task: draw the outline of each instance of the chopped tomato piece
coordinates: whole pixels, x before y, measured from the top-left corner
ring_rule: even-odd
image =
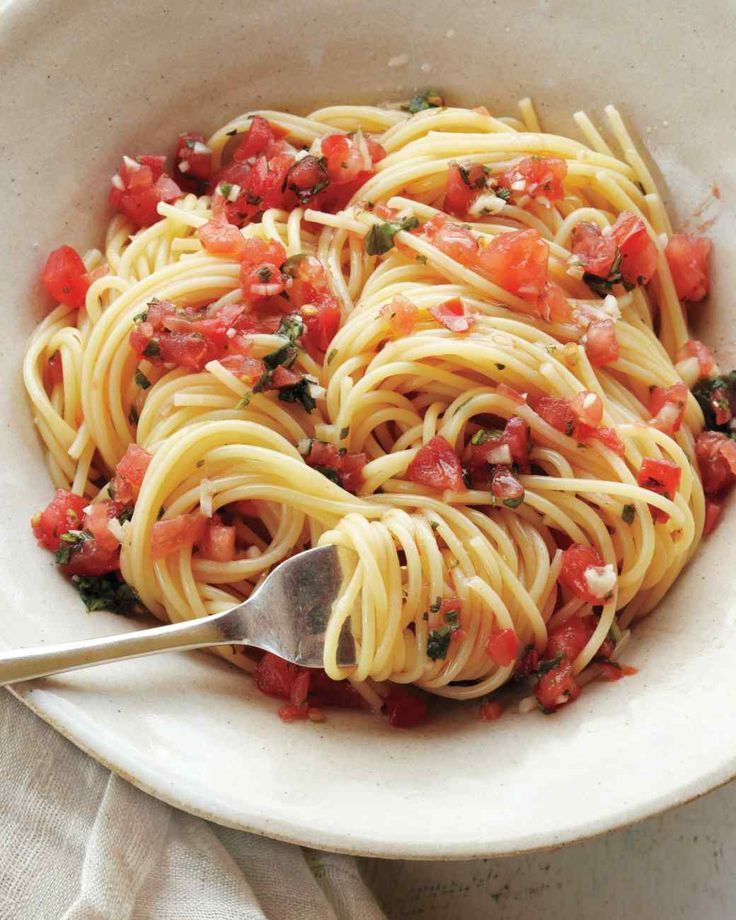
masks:
[[[580,694],[580,688],[575,679],[571,663],[565,660],[541,676],[535,690],[535,695],[540,705],[545,712],[552,712],[566,703],[574,701]]]
[[[518,416],[513,416],[507,422],[500,440],[509,446],[513,462],[523,472],[529,472],[529,430],[526,422]]]
[[[200,544],[205,538],[208,523],[208,519],[199,513],[186,513],[167,520],[158,521],[153,525],[151,540],[151,558],[155,561],[160,560],[186,547]]]
[[[65,245],[52,251],[47,258],[41,277],[44,284],[49,293],[55,301],[77,309],[84,307],[86,296],[90,283],[83,260],[73,247]]]
[[[685,234],[676,234],[671,237],[666,246],[665,253],[672,275],[676,290],[679,299],[694,302],[702,300],[709,292],[709,257],[711,249],[711,242],[708,238]]]
[[[578,423],[575,434],[578,440],[585,441],[592,439],[597,440],[612,451],[620,456],[625,456],[625,446],[614,428],[603,426],[594,428]]]
[[[535,408],[536,413],[553,428],[569,436],[573,435],[575,427],[576,416],[569,401],[560,397],[542,396],[537,400]]]
[[[706,497],[705,504],[705,510],[704,535],[708,535],[715,529],[719,522],[722,511],[722,502],[708,497]]]
[[[235,354],[225,356],[220,359],[220,363],[237,377],[251,381],[258,379],[265,373],[265,367],[264,362],[248,355]]]
[[[698,435],[696,442],[696,454],[705,492],[710,496],[718,496],[731,487],[736,480],[736,442],[721,432],[705,431]]]
[[[588,576],[590,569],[599,570],[604,566],[603,559],[596,548],[582,544],[574,543],[564,551],[562,557],[562,567],[560,572],[559,581],[577,597],[591,604],[599,604],[603,598],[591,589]]]
[[[179,174],[186,178],[192,178],[203,181],[209,180],[212,169],[212,150],[207,146],[204,136],[200,134],[188,132],[179,135],[175,157],[176,167]]]
[[[121,213],[137,228],[151,225],[161,219],[156,208],[160,202],[171,202],[182,196],[181,189],[164,171],[165,157],[144,155],[136,158],[124,157],[122,164],[112,181],[109,198],[111,206]]]
[[[301,382],[304,376],[280,365],[278,365],[273,371],[271,380],[272,384],[275,389],[280,389],[293,386]]]
[[[567,174],[567,164],[565,160],[557,157],[548,157],[532,156],[522,160],[503,174],[499,181],[501,186],[509,189],[514,196],[526,194],[533,198],[545,199],[549,202],[561,200],[564,196],[563,182]]]
[[[423,722],[427,716],[428,707],[425,699],[416,692],[406,687],[392,684],[384,701],[384,706],[390,725],[400,728],[411,728]]]
[[[277,296],[285,290],[288,277],[283,274],[280,267],[286,261],[286,250],[280,242],[271,240],[267,242],[257,237],[244,238],[245,247],[242,258],[240,279],[244,298],[248,300]]]
[[[429,307],[429,312],[439,323],[443,325],[452,332],[461,333],[465,333],[471,330],[475,322],[475,316],[466,312],[465,303],[459,298],[454,298],[440,304]]]
[[[291,190],[302,204],[310,201],[313,197],[326,188],[330,181],[325,167],[320,160],[313,156],[309,155],[294,162],[288,170],[285,181],[285,188]]]
[[[516,508],[523,502],[525,494],[524,487],[508,466],[504,465],[498,465],[493,469],[490,482],[490,490],[496,502],[500,502],[510,508]]]
[[[110,530],[108,526],[110,521],[117,518],[123,507],[114,501],[100,501],[91,505],[89,511],[85,514],[84,523],[84,529],[90,532],[100,553],[116,554],[120,547],[120,543]]]
[[[426,223],[422,229],[429,242],[450,258],[466,266],[474,266],[477,262],[479,245],[477,240],[470,231],[458,223],[450,220],[442,214],[437,214]]]
[[[710,349],[703,343],[697,340],[690,340],[678,351],[676,359],[678,363],[691,358],[697,359],[699,372],[699,377],[708,377],[714,374],[716,370],[716,363],[713,355]]]
[[[420,448],[410,463],[407,470],[407,478],[412,482],[438,490],[461,491],[465,489],[460,462],[455,452],[445,438],[441,436],[435,436]]]
[[[206,250],[215,255],[222,255],[231,257],[237,260],[241,258],[246,252],[245,240],[240,231],[237,227],[229,223],[224,214],[220,214],[212,218],[197,231],[197,236]]]
[[[54,551],[58,550],[61,544],[60,537],[69,531],[81,529],[84,515],[84,509],[88,503],[85,498],[63,489],[58,489],[53,498],[46,508],[32,519],[32,528],[39,545]]]
[[[498,384],[496,390],[497,394],[509,399],[517,404],[524,404],[526,401],[526,395],[521,393],[514,388],[502,382]]]
[[[650,423],[659,430],[671,435],[680,430],[687,403],[689,391],[684,384],[679,383],[668,387],[654,387],[650,396],[649,409],[652,416]]]
[[[519,644],[518,639],[514,630],[510,628],[498,630],[493,630],[486,641],[485,648],[485,652],[496,666],[501,667],[506,667],[516,660],[519,649]]]
[[[663,495],[669,499],[673,499],[679,487],[682,470],[678,465],[669,461],[645,458],[638,473],[637,482],[642,487]]]
[[[448,169],[445,192],[444,209],[449,214],[462,218],[466,216],[471,205],[485,187],[486,183],[486,176],[481,164],[460,164],[456,162],[450,162]]]
[[[503,714],[503,705],[497,700],[485,700],[480,705],[479,716],[482,721],[497,721]]]
[[[478,257],[479,270],[494,283],[525,300],[538,301],[545,293],[549,252],[549,248],[536,229],[503,232],[493,238],[490,243],[480,250]]]
[[[302,338],[302,343],[306,351],[316,360],[322,360],[339,328],[342,320],[342,314],[339,302],[331,294],[323,292],[315,292],[313,299],[302,307],[300,312],[306,328]]]
[[[243,162],[252,158],[263,155],[273,156],[281,150],[277,142],[284,136],[284,132],[261,116],[254,115],[248,129],[244,134],[240,143],[233,155],[233,159],[237,162]]]
[[[127,446],[126,452],[115,468],[115,474],[112,481],[110,492],[112,497],[123,504],[127,504],[136,500],[146,472],[153,457],[150,453],[136,444],[132,443]]]
[[[397,295],[388,303],[381,307],[380,313],[387,320],[393,334],[397,336],[406,336],[412,333],[416,325],[418,313],[417,307],[407,298],[402,295]]]
[[[335,445],[312,439],[304,456],[305,461],[308,465],[325,473],[330,478],[336,478],[345,490],[355,493],[363,482],[362,472],[368,457],[363,453],[349,453],[344,450],[338,449]]]
[[[215,515],[208,523],[204,538],[199,548],[200,555],[204,558],[218,562],[232,562],[235,558],[236,528],[225,524]]]
[[[68,562],[60,566],[64,573],[68,575],[90,576],[94,577],[104,575],[118,570],[120,566],[119,544],[112,550],[103,545],[96,539],[88,539],[77,545],[76,551],[71,554]]]
[[[621,257],[620,269],[623,280],[627,283],[633,285],[645,284],[650,280],[656,269],[658,258],[656,246],[650,237],[642,220],[631,213],[624,211],[618,217],[611,229],[611,235],[618,247]]]
[[[637,673],[637,669],[625,665],[621,665],[616,662],[608,661],[600,662],[597,665],[602,679],[610,682],[617,681],[627,676]]]
[[[603,416],[603,403],[600,397],[596,394],[587,390],[583,390],[576,394],[570,402],[570,407],[577,420],[586,425],[596,427],[602,422]]]
[[[576,225],[572,232],[572,251],[584,271],[601,279],[607,279],[611,273],[617,253],[617,247],[616,242],[612,235],[604,236],[599,226],[589,222],[581,222]]]
[[[620,355],[620,349],[616,334],[615,323],[610,319],[603,319],[590,322],[585,334],[585,350],[589,360],[593,366],[600,367],[617,361]]]
[[[43,382],[45,391],[50,396],[56,386],[63,384],[63,365],[60,351],[56,351],[49,359],[43,370]]]
[[[553,659],[560,656],[572,662],[577,658],[589,641],[595,631],[596,623],[592,616],[586,616],[582,617],[572,616],[551,630],[548,636],[547,644],[544,655],[545,659]]]
[[[548,322],[557,323],[569,323],[572,318],[572,311],[564,291],[556,284],[549,281],[545,283],[543,292],[537,304],[537,310],[540,316]]]

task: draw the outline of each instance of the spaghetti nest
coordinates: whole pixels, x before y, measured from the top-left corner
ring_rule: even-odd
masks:
[[[438,695],[463,699],[484,695],[508,681],[525,649],[544,653],[550,628],[572,617],[596,615],[572,667],[577,674],[662,598],[693,553],[703,531],[704,493],[693,467],[694,441],[704,418],[689,393],[677,431],[651,423],[650,392],[682,384],[674,358],[689,336],[663,249],[672,229],[651,176],[614,109],[606,112],[621,154],[617,156],[583,113],[575,116],[586,143],[541,132],[531,105],[524,101],[520,118],[494,118],[484,110],[442,107],[418,112],[338,105],[303,118],[275,112],[259,112],[291,145],[319,153],[320,140],[336,133],[369,137],[387,153],[337,214],[308,200],[289,211],[272,207],[240,231],[244,238],[282,243],[287,257],[314,256],[327,271],[327,288],[340,304],[340,327],[324,351],[301,348],[298,332],[253,330],[248,336],[251,358],[261,361],[291,347],[290,374],[307,388],[308,399],[285,400],[283,388],[260,386],[216,356],[198,371],[136,354],[130,338],[152,301],[211,311],[244,304],[240,260],[204,249],[198,231],[213,218],[213,198],[191,193],[158,206],[160,221],[137,231],[119,214],[109,225],[104,253],[92,251],[84,261],[93,279],[81,311],[60,304],[38,327],[28,347],[24,377],[54,483],[96,502],[110,498],[108,482],[132,442],[152,454],[131,519],[121,526],[120,572],[154,615],[172,622],[222,611],[248,596],[277,563],[309,546],[330,543],[345,547],[346,586],[333,617],[324,668],[333,679],[349,678],[370,699],[383,681],[416,684]],[[619,275],[592,286],[572,248],[578,226],[586,224],[604,240],[624,211],[642,222],[654,250],[653,272],[647,286],[622,284]],[[508,231],[533,231],[547,250],[546,284],[554,286],[555,310],[447,244],[447,227],[482,254]],[[209,558],[189,544],[159,558],[150,548],[156,523],[191,513],[220,516],[236,531],[235,550],[227,561]],[[415,472],[438,437],[452,451],[462,475],[478,445],[499,442],[485,472],[435,487]],[[615,574],[597,600],[562,577],[564,549],[572,544],[596,550],[595,573]],[[564,161],[564,192],[555,198],[512,176],[521,160],[538,158]],[[335,471],[308,461],[313,444],[335,445],[339,457],[362,455],[365,463],[350,492]],[[572,406],[581,395],[603,412],[593,428],[557,424],[545,406]],[[224,126],[208,141],[215,167],[254,120],[251,113]],[[603,362],[594,360],[585,335],[596,322],[615,329],[616,353]],[[336,636],[348,617],[358,642],[358,665],[348,671],[336,665]],[[678,469],[674,494],[642,482],[641,468],[647,458]],[[470,188],[463,222],[447,217],[448,178],[454,172]],[[523,421],[528,453],[521,464],[503,436],[510,419]],[[511,656],[489,654],[489,641],[500,634],[514,637]],[[64,378],[44,387],[46,363],[59,353]],[[489,485],[498,465],[511,477],[511,493]],[[245,668],[254,667],[247,653],[219,651]],[[511,174],[508,188],[493,178]]]

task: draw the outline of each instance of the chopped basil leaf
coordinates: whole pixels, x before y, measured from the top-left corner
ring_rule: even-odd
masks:
[[[505,370],[505,365],[497,362],[496,364],[496,368],[501,371],[504,370]]]
[[[259,279],[265,284],[271,281],[273,276],[273,270],[271,266],[264,264],[257,269],[256,273]]]
[[[236,410],[242,409],[248,406],[251,399],[251,394],[247,393],[241,398],[235,406]]]
[[[146,320],[148,315],[148,311],[147,310],[140,313],[133,317],[133,324],[138,325]]]
[[[408,217],[397,221],[385,221],[380,224],[373,225],[364,240],[364,247],[367,254],[372,255],[381,255],[391,250],[394,245],[394,237],[396,233],[416,228],[419,224],[419,220],[415,217]]]
[[[329,365],[336,356],[337,354],[337,349],[333,348],[328,354],[326,359],[326,363]]]
[[[503,434],[502,430],[496,429],[481,428],[473,434],[470,441],[471,445],[476,446],[485,444],[491,441],[499,440]]]
[[[736,371],[732,371],[725,375],[701,379],[695,385],[692,391],[703,412],[707,430],[719,430],[727,434],[732,434],[729,424],[731,420],[732,410],[732,404],[736,409]],[[721,424],[716,421],[716,414],[719,410],[728,417],[727,421]]]
[[[130,409],[128,418],[129,422],[133,425],[137,425],[139,421],[139,413],[137,407],[133,404]]]
[[[328,479],[337,485],[342,487],[342,481],[338,471],[331,467],[317,466],[312,467]]]
[[[264,364],[271,370],[275,369],[279,365],[288,368],[292,366],[298,355],[298,349],[292,344],[287,344],[263,357]]]
[[[346,426],[340,430],[339,437],[340,441],[348,437],[350,430],[350,426]]]
[[[218,187],[221,196],[227,199],[230,195],[232,191],[233,184],[228,182],[221,182]]]
[[[308,254],[302,252],[289,257],[285,261],[280,267],[282,273],[290,275],[293,279],[296,275],[299,265],[304,259],[308,257]]]
[[[278,396],[279,400],[289,403],[299,402],[309,414],[316,408],[316,402],[311,394],[309,382],[306,378],[302,378],[299,382],[290,386],[283,387],[278,390]]]
[[[67,565],[70,561],[72,556],[81,549],[82,544],[92,538],[92,534],[87,531],[81,530],[71,530],[61,535],[59,540],[63,541],[63,545],[58,548],[55,554],[55,561],[57,565]]]
[[[625,504],[623,507],[621,516],[623,520],[626,524],[632,524],[635,518],[636,512],[634,504]]]
[[[406,106],[401,107],[412,114],[432,108],[439,108],[444,106],[444,99],[436,90],[428,89],[424,93],[415,95]]]
[[[329,185],[329,176],[323,159],[309,155],[294,163],[290,168],[285,178],[283,189],[291,189],[301,203],[305,203]],[[316,180],[309,188],[305,188],[293,181],[293,174],[310,169],[315,170]]]
[[[205,459],[201,459],[197,461],[195,465],[198,469],[203,467],[205,463]]]
[[[439,522],[435,520],[431,520],[433,521],[430,521],[430,526],[433,531],[437,531],[439,527]]]
[[[525,494],[523,493],[517,497],[509,498],[503,500],[503,505],[511,509],[514,509],[520,506],[524,501]]]
[[[556,667],[562,662],[563,656],[562,654],[558,654],[555,658],[541,661],[538,666],[537,670],[540,676],[550,671]]]
[[[605,279],[588,272],[584,272],[583,279],[588,286],[596,293],[603,297],[610,293],[614,284],[624,283],[621,271],[621,253],[617,246],[614,259],[609,274]],[[630,289],[631,286],[624,285]]]
[[[150,388],[151,384],[150,380],[143,373],[139,368],[136,368],[135,375],[135,382],[138,387],[145,390]]]
[[[155,357],[160,355],[160,347],[157,338],[151,338],[146,344],[143,351],[143,357]]]
[[[508,201],[511,197],[511,189],[506,187],[498,187],[493,190],[496,197],[500,198],[505,201]]]
[[[438,613],[442,603],[442,596],[437,596],[434,602],[430,607],[430,612],[434,613]]]
[[[276,334],[288,338],[292,344],[305,332],[305,326],[299,314],[293,313],[282,318]]]
[[[426,256],[422,255],[417,255],[415,258],[416,262],[420,263],[421,264],[427,264],[428,260]]]
[[[114,572],[100,576],[73,576],[72,581],[79,593],[88,611],[105,610],[122,613],[127,612],[140,607],[140,602],[134,590],[126,583],[120,580]]]
[[[134,505],[129,505],[122,509],[121,512],[117,515],[117,519],[121,524],[131,521],[134,511]]]

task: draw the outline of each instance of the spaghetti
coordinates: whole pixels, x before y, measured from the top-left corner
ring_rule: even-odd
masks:
[[[284,558],[309,546],[330,543],[345,547],[346,587],[332,618],[324,668],[329,679],[349,682],[375,708],[389,699],[393,722],[409,725],[423,704],[395,689],[408,684],[454,699],[484,698],[487,719],[499,714],[492,693],[515,675],[531,675],[539,704],[548,711],[575,697],[585,679],[623,675],[617,656],[631,624],[657,605],[694,553],[703,532],[707,505],[694,457],[704,412],[686,386],[719,373],[706,347],[689,339],[681,298],[698,299],[706,294],[708,241],[673,234],[660,194],[615,109],[605,110],[618,155],[583,113],[574,115],[585,142],[542,132],[529,100],[521,102],[521,118],[494,118],[486,110],[448,107],[429,93],[402,109],[333,105],[304,118],[266,110],[237,118],[209,138],[182,135],[172,176],[159,157],[126,158],[113,179],[111,199],[118,212],[109,225],[104,248],[80,259],[66,246],[52,254],[43,277],[60,302],[32,334],[23,374],[57,496],[33,527],[92,605],[116,605],[130,588],[152,614],[173,621],[212,614],[238,604]],[[322,675],[318,686],[277,665],[269,677],[246,649],[216,651],[256,675],[262,688],[289,698],[284,717],[304,716],[312,703],[340,701]],[[336,664],[336,636],[349,618],[358,643],[358,665],[346,670]],[[720,495],[736,468],[723,434],[710,433],[713,464],[729,464]]]

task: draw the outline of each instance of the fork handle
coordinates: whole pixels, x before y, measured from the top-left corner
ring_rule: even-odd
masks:
[[[195,649],[207,646],[231,644],[237,640],[228,635],[227,618],[232,611],[225,611],[213,616],[100,638],[0,653],[0,686],[116,660],[122,660],[166,651]]]

